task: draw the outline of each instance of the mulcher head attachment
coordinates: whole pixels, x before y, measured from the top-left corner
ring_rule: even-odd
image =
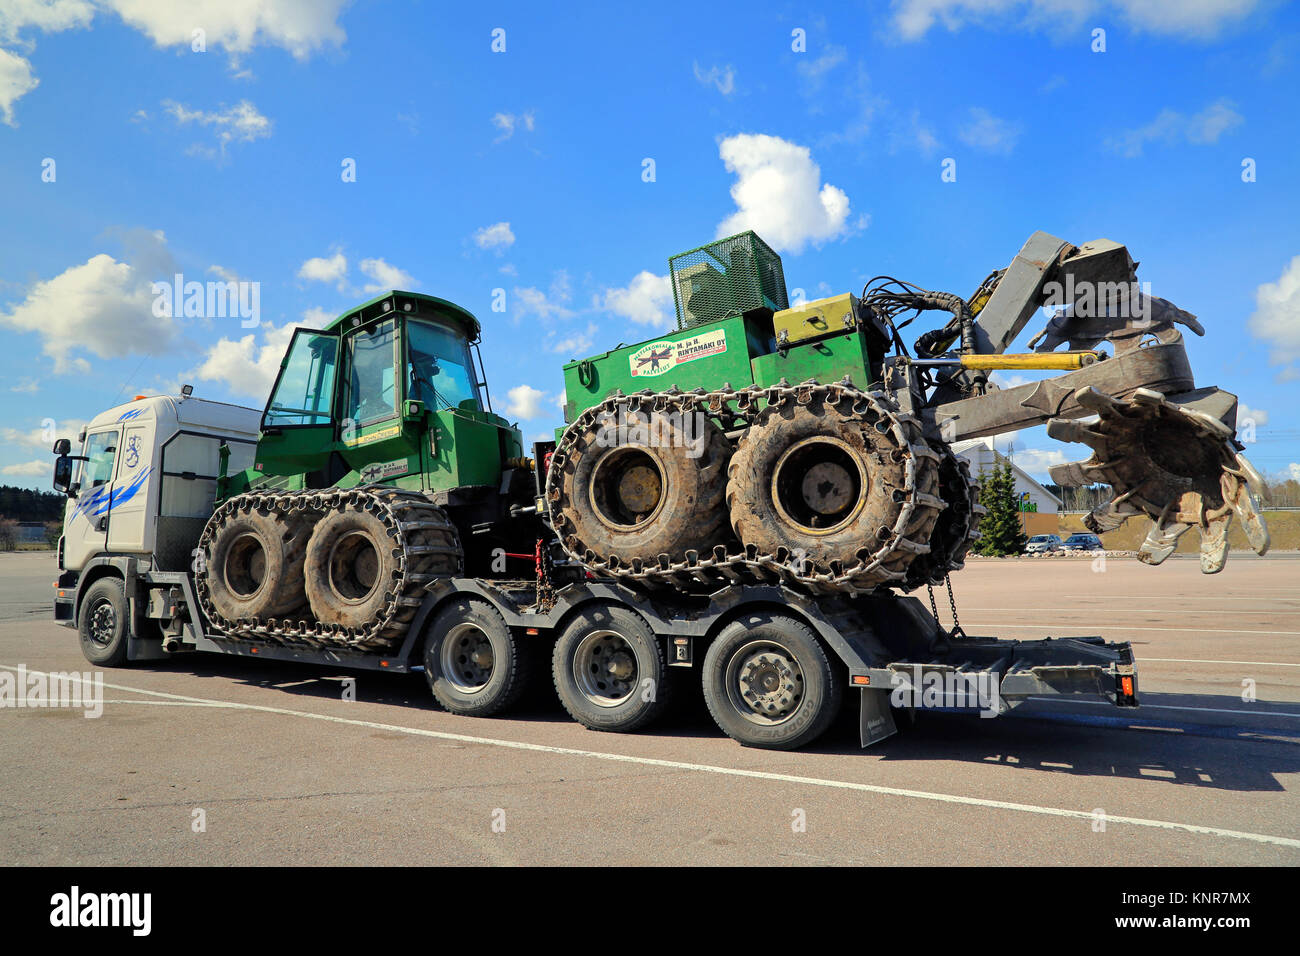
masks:
[[[1129,517],[1146,514],[1153,522],[1138,553],[1139,561],[1159,565],[1175,550],[1179,537],[1194,525],[1200,531],[1201,572],[1214,574],[1223,568],[1227,557],[1227,531],[1234,512],[1239,518],[1249,544],[1261,556],[1269,549],[1268,531],[1250,499],[1249,487],[1262,487],[1262,480],[1236,446],[1234,431],[1209,410],[1223,408],[1226,394],[1214,388],[1191,393],[1191,401],[1172,401],[1153,389],[1137,389],[1129,400],[1120,400],[1090,387],[1074,393],[1077,403],[1100,416],[1092,423],[1058,419],[1048,422],[1048,435],[1057,440],[1086,443],[1094,450],[1091,459],[1050,468],[1052,480],[1061,486],[1108,483],[1115,493],[1111,501],[1090,513],[1083,521],[1096,534],[1116,529]]]

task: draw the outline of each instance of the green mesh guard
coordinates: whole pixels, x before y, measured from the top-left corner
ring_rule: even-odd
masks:
[[[671,257],[669,262],[679,330],[763,307],[776,311],[789,308],[781,258],[751,230],[738,235],[722,239]]]

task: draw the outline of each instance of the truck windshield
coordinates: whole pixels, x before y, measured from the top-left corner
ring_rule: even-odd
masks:
[[[330,421],[330,407],[332,399],[338,338],[334,336],[299,330],[294,334],[287,361],[280,375],[263,419],[263,427],[326,424]]]
[[[422,400],[429,409],[452,408],[466,408],[480,410],[467,340],[463,334],[445,323],[423,320],[407,320],[409,398]]]
[[[112,479],[116,448],[118,441],[118,431],[110,431],[89,435],[84,453],[87,459],[83,464],[82,486],[88,488],[99,487]]]

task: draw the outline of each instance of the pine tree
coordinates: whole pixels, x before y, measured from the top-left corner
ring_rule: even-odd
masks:
[[[1023,553],[1027,538],[1022,529],[1022,523],[1015,491],[1015,479],[1009,463],[995,464],[991,474],[981,473],[979,477],[979,500],[987,510],[980,523],[980,537],[974,547],[975,553],[988,556],[1017,555]]]

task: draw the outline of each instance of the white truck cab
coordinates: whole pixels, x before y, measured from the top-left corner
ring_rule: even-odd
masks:
[[[83,600],[90,586],[101,577],[121,577],[129,603],[148,594],[135,595],[126,583],[147,572],[189,570],[192,551],[213,508],[222,444],[230,448],[229,473],[252,466],[260,422],[260,410],[183,395],[140,397],[96,415],[79,435],[80,455],[70,455],[71,441],[62,438],[56,445],[55,488],[68,494],[63,533],[58,548],[59,581],[56,587],[56,619],[70,626],[79,625]]]

